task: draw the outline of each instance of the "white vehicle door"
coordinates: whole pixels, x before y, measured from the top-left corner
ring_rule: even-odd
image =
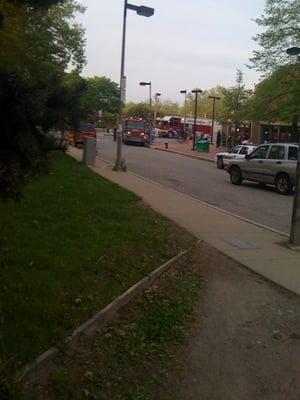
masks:
[[[252,153],[249,156],[246,160],[243,166],[243,175],[245,179],[253,180],[256,181],[266,183],[266,178],[265,174],[266,164],[265,159],[266,161],[270,145],[261,145]]]

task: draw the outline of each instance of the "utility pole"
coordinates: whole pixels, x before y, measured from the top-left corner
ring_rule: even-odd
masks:
[[[290,238],[289,243],[291,247],[300,250],[300,134],[299,129],[297,129],[298,139],[298,147],[297,164],[296,168],[295,187],[292,215],[291,223]],[[298,63],[299,61],[300,47],[293,47],[288,49],[287,50],[287,54],[291,56],[297,56]]]
[[[203,92],[202,91],[201,89],[195,89],[191,92],[195,94],[195,101],[194,118],[193,135],[193,146],[192,150],[195,150],[196,144],[196,126],[197,118],[198,94]]]
[[[215,113],[215,106],[216,100],[220,100],[220,97],[216,96],[209,96],[209,98],[213,99],[213,109],[212,118],[211,135],[211,145],[213,142],[213,135],[214,129]]]

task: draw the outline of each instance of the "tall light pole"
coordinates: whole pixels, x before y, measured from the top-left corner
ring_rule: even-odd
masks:
[[[160,95],[161,97],[161,93],[156,93],[155,96],[155,102],[154,117],[154,123],[156,126],[157,112],[157,107],[159,100]]]
[[[197,116],[197,112],[198,94],[203,92],[202,91],[201,89],[195,89],[191,92],[195,94],[195,101],[194,118],[193,135],[193,146],[192,150],[195,150],[196,136],[196,128]]]
[[[297,128],[298,140],[298,146],[297,164],[296,168],[295,189],[292,214],[290,236],[289,242],[291,247],[296,248],[300,250],[300,133]],[[287,54],[293,56],[297,56],[298,62],[299,60],[300,51],[300,47],[293,47],[288,49],[287,50]]]
[[[152,85],[151,81],[149,82],[144,82],[144,81],[139,83],[141,87],[142,86],[149,86],[149,99],[150,115],[149,113],[150,117],[150,128],[152,128]]]
[[[214,129],[215,113],[215,106],[216,100],[220,100],[220,97],[216,96],[209,96],[209,98],[213,99],[213,113],[212,118],[211,135],[211,143],[213,143],[213,135]]]
[[[114,169],[118,171],[121,170],[122,154],[122,121],[123,103],[125,102],[126,78],[124,73],[125,67],[125,55],[126,33],[126,27],[127,9],[133,10],[139,15],[146,17],[151,17],[154,13],[154,9],[149,7],[142,6],[138,6],[131,4],[129,4],[127,0],[124,0],[123,23],[122,41],[121,60],[120,86],[120,94],[119,117],[119,123],[117,139],[117,153],[115,165]]]
[[[187,95],[187,90],[181,90],[180,93],[185,95],[184,106],[184,131],[186,131],[186,111]]]

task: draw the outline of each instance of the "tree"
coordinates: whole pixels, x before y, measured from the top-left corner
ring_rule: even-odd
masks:
[[[216,109],[215,111],[216,119],[218,119],[222,109],[223,105],[223,95],[224,89],[221,85],[216,87],[208,90],[205,90],[201,93],[198,96],[197,115],[203,117],[212,118],[213,107],[212,104],[212,99],[209,98],[209,96],[215,96],[220,97],[220,100],[216,102]],[[186,114],[190,116],[194,115],[195,100],[195,96],[192,92],[187,95],[187,101]],[[181,109],[181,114],[184,115],[185,111],[183,106]]]
[[[101,109],[102,112],[102,122],[109,122],[109,125],[115,123],[119,109],[119,88],[118,84],[105,77],[99,77],[95,76],[91,78],[86,78],[87,89],[82,98],[82,106],[86,112],[95,121],[99,119],[98,114]]]
[[[1,142],[0,163],[0,197],[19,197],[22,185],[31,174],[35,174],[45,162],[46,148],[46,138],[42,130],[43,126],[50,127],[49,120],[55,121],[54,115],[57,108],[51,100],[57,93],[64,80],[66,67],[72,63],[79,72],[84,64],[84,32],[80,26],[73,21],[75,12],[83,11],[82,7],[72,0],[54,6],[48,10],[36,10],[31,7],[19,5],[5,0],[0,0],[0,9],[4,17],[0,38],[0,104],[2,115],[0,137]],[[69,110],[73,104],[68,104]],[[56,119],[61,119],[57,114]]]
[[[300,88],[299,75],[300,63],[297,63],[297,59],[290,57],[286,54],[286,50],[290,47],[295,46],[299,46],[300,40],[300,4],[299,0],[266,0],[265,13],[261,18],[256,19],[257,24],[265,30],[254,38],[262,48],[254,52],[254,56],[250,59],[251,67],[262,73],[265,79],[256,87],[255,96],[249,106],[249,113],[259,116],[266,115],[273,119],[289,121],[292,125],[293,135],[296,136],[298,130],[299,108],[299,92]],[[260,110],[256,107],[255,102],[260,105]]]
[[[260,50],[254,51],[254,55],[250,60],[250,66],[260,72],[265,76],[269,75],[280,66],[291,63],[291,61],[286,54],[286,49],[292,46],[299,45],[300,41],[300,4],[299,0],[266,0],[265,10],[265,14],[255,20],[259,27],[265,30],[261,33],[257,34],[253,39],[261,46]]]
[[[123,112],[124,116],[129,117],[138,117],[146,119],[148,119],[150,111],[150,107],[149,103],[142,103],[144,102],[137,103],[131,102],[126,104],[123,110]]]
[[[236,75],[236,86],[228,88],[223,88],[223,105],[222,110],[218,118],[221,122],[225,122],[229,121],[233,123],[237,128],[239,123],[243,118],[243,110],[247,102],[251,95],[251,91],[246,89],[243,80],[243,75],[242,71],[238,69]]]
[[[249,119],[258,120],[263,120],[271,122],[282,121],[292,123],[294,140],[296,140],[297,126],[297,116],[300,115],[300,70],[297,64],[293,65],[284,65],[276,69],[271,75],[260,82],[256,87],[253,95],[245,108],[245,114]]]

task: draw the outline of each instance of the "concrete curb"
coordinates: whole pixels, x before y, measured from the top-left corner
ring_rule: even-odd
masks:
[[[200,157],[188,154],[181,152],[176,151],[174,150],[164,149],[159,147],[153,146],[149,147],[155,150],[158,150],[167,152],[184,156],[191,158],[192,158],[196,159],[210,162],[214,163],[214,161],[213,159],[209,159],[202,157]]]
[[[18,381],[21,381],[25,383],[34,382],[38,379],[41,374],[47,374],[46,369],[50,367],[53,359],[62,351],[62,346],[67,347],[67,351],[73,348],[85,337],[88,337],[97,331],[101,330],[114,316],[121,308],[127,304],[145,289],[151,285],[155,280],[169,269],[171,268],[172,264],[190,251],[202,241],[198,240],[195,245],[181,252],[171,259],[143,278],[114,300],[91,318],[74,330],[72,334],[64,340],[60,346],[50,348],[45,352],[39,356],[31,363],[25,366],[19,375]]]

